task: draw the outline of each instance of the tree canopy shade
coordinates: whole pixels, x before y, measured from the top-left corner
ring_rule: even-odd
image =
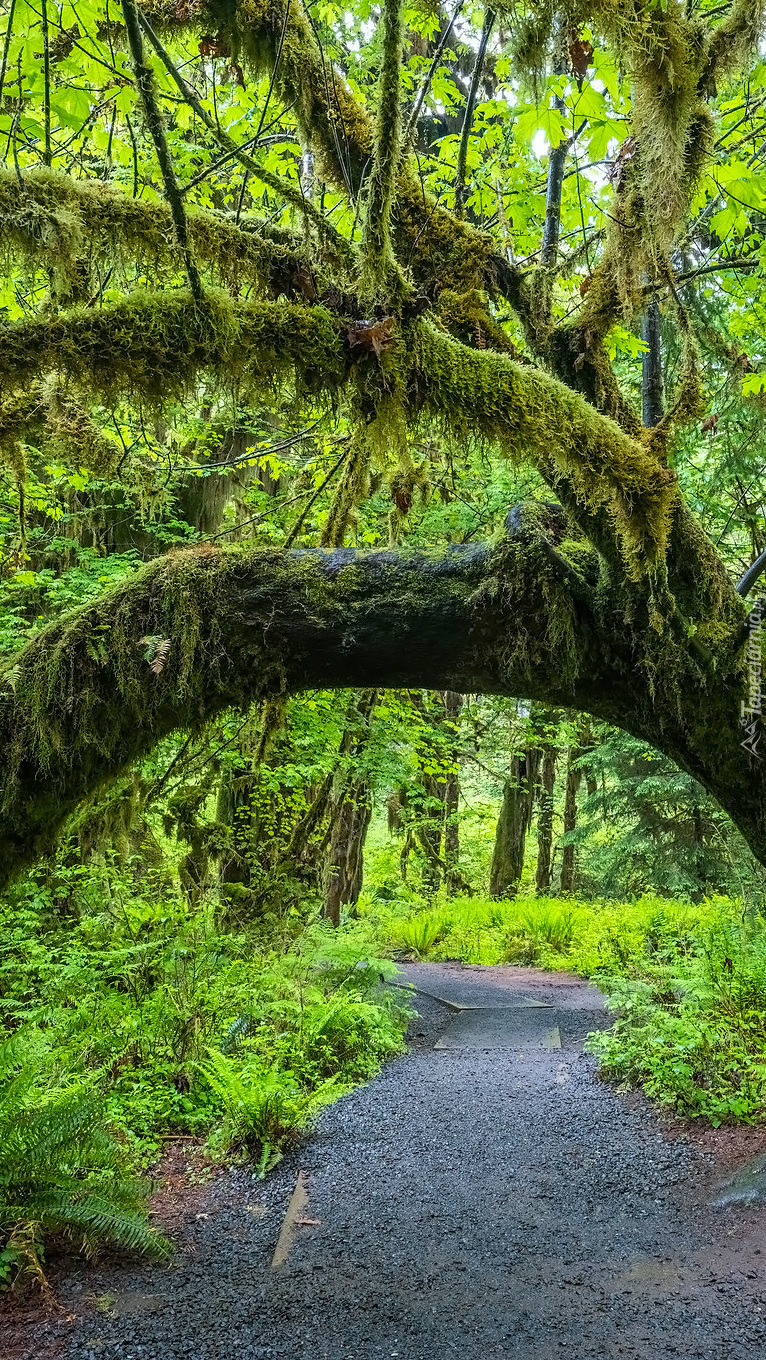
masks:
[[[8,151],[0,192],[7,307],[0,348],[0,442],[17,487],[19,543],[5,570],[23,571],[32,453],[66,451],[75,468],[108,469],[129,481],[133,447],[158,448],[173,409],[202,409],[211,425],[232,409],[271,413],[273,431],[298,412],[332,423],[335,459],[279,548],[201,544],[164,556],[33,635],[6,663],[0,705],[5,833],[0,870],[6,878],[44,848],[79,801],[174,729],[196,728],[221,709],[315,687],[417,686],[530,697],[601,716],[665,750],[718,798],[766,864],[766,766],[740,743],[749,633],[734,560],[707,536],[684,455],[709,406],[702,379],[707,351],[760,401],[742,310],[732,345],[716,329],[730,274],[756,288],[765,197],[757,168],[766,78],[756,77],[764,6],[743,0],[708,7],[661,0],[496,6],[479,25],[390,0],[366,52],[378,10],[365,4],[347,15],[291,0],[122,4],[122,10],[9,0],[2,63],[2,116]],[[397,545],[424,466],[417,453],[432,440],[464,453],[478,445],[536,470],[532,496],[512,510],[493,542],[419,550]],[[346,547],[358,508],[382,476],[392,490],[390,546],[365,553]],[[547,136],[542,251],[531,219],[540,176],[532,136]],[[644,421],[623,359],[644,349]],[[702,304],[689,280],[714,274],[717,288]],[[327,509],[315,526],[308,511],[324,495]],[[590,180],[579,164],[584,151],[596,165]],[[662,344],[670,374],[663,405]]]

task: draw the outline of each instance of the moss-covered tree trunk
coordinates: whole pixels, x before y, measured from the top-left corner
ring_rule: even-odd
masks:
[[[463,703],[463,695],[447,691],[444,697],[446,721],[455,736],[452,745],[452,760],[446,776],[444,799],[444,816],[445,820],[444,837],[445,883],[449,893],[459,892],[467,887],[459,870],[460,852],[459,810],[460,792],[460,776],[457,746],[459,716]]]
[[[354,697],[349,710],[339,752],[339,764],[332,782],[329,804],[329,844],[324,867],[324,892],[323,915],[337,927],[340,923],[341,905],[356,905],[363,883],[363,858],[364,844],[372,813],[371,791],[366,776],[359,777],[354,771],[370,737],[370,722],[380,694],[373,688]]]
[[[0,778],[4,834],[0,854],[0,875],[5,879],[51,845],[64,818],[86,797],[174,730],[192,731],[228,707],[243,709],[257,700],[313,688],[416,688],[535,697],[546,706],[581,710],[615,724],[662,749],[702,783],[731,815],[761,861],[766,863],[766,773],[763,762],[743,748],[739,709],[746,692],[744,609],[702,536],[681,511],[673,527],[667,568],[676,593],[672,602],[644,578],[628,583],[599,567],[599,554],[582,544],[575,568],[551,539],[549,520],[535,507],[513,512],[505,539],[495,546],[471,545],[441,552],[267,551],[249,553],[202,548],[168,555],[87,606],[43,630],[14,658],[0,689],[0,736],[4,757]],[[709,645],[703,646],[682,621],[705,617]],[[655,626],[662,609],[668,621],[664,631]]]
[[[537,792],[538,807],[537,830],[538,847],[536,873],[536,890],[539,895],[550,890],[552,870],[554,794],[558,749],[550,736],[545,736],[541,743],[541,759],[539,784]]]
[[[365,779],[353,781],[347,785],[337,810],[332,830],[325,872],[323,915],[336,927],[340,925],[341,909],[343,905],[354,907],[358,901],[363,884],[363,858],[365,841],[372,813],[372,804],[369,785]]]
[[[537,748],[529,747],[524,753],[513,758],[510,775],[504,785],[502,801],[497,823],[490,875],[490,894],[498,898],[516,896],[524,865],[526,838],[531,822],[540,754]]]
[[[565,842],[563,846],[560,879],[560,890],[563,895],[573,891],[576,859],[574,843],[565,839],[575,831],[577,820],[577,795],[582,777],[578,762],[582,754],[582,749],[578,741],[569,744],[567,756],[563,820],[563,830]]]

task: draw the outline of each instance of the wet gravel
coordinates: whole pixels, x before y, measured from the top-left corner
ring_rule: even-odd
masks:
[[[61,1288],[61,1303],[74,1322],[52,1319],[38,1330],[36,1356],[52,1342],[62,1360],[438,1360],[534,1360],[599,1360],[617,1356],[642,1360],[732,1360],[766,1355],[766,1273],[759,1254],[764,1221],[757,1213],[709,1208],[713,1172],[710,1156],[665,1133],[654,1114],[641,1101],[627,1100],[599,1081],[580,1041],[587,1027],[606,1022],[597,992],[573,981],[553,989],[562,1038],[562,1051],[434,1051],[433,1045],[456,1012],[432,997],[420,994],[410,1053],[324,1113],[314,1136],[263,1185],[241,1169],[215,1182],[203,1211],[187,1224],[181,1249],[169,1267],[114,1266],[71,1276]],[[543,1001],[550,979],[494,974],[491,983],[463,969],[451,979],[497,1007],[531,992]],[[276,1237],[299,1170],[305,1175],[309,1199],[285,1265],[270,1270]],[[429,965],[435,991],[450,984],[450,972]]]

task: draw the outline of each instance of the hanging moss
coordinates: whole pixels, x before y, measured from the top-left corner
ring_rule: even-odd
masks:
[[[564,483],[582,507],[592,515],[606,509],[614,525],[630,575],[635,578],[664,560],[673,512],[678,500],[675,474],[663,466],[644,443],[628,437],[620,428],[559,382],[495,353],[468,350],[423,320],[414,329],[411,386],[430,411],[441,416],[455,432],[481,432],[517,459],[529,458],[555,488]]]
[[[23,191],[14,172],[0,169],[0,238],[5,259],[17,254],[33,266],[43,265],[54,272],[58,294],[66,294],[76,280],[84,257],[123,273],[129,266],[155,271],[160,266],[179,266],[178,249],[173,238],[171,213],[165,203],[136,200],[112,185],[40,168],[26,173]],[[187,213],[188,232],[196,257],[222,285],[240,290],[244,282],[256,283],[267,295],[279,289],[279,281],[303,269],[316,279],[315,292],[322,287],[322,262],[310,257],[299,239],[282,232],[282,239],[257,219],[237,225],[212,212],[190,209]]]

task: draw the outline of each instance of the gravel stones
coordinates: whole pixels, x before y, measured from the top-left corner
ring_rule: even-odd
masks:
[[[53,1341],[62,1360],[329,1360],[607,1360],[741,1360],[766,1354],[766,1280],[758,1247],[745,1268],[738,1211],[707,1209],[710,1158],[665,1135],[645,1103],[626,1100],[596,1078],[594,1061],[581,1051],[581,1037],[599,1014],[592,989],[571,979],[557,987],[540,974],[537,1000],[554,995],[562,1033],[562,1051],[433,1049],[456,1012],[420,994],[411,1051],[323,1113],[315,1134],[262,1185],[240,1169],[214,1183],[204,1213],[187,1226],[181,1248],[170,1267],[115,1265],[79,1274],[89,1296],[108,1300],[84,1310],[76,1276],[61,1289],[61,1303],[78,1317],[72,1327],[54,1319],[40,1332],[37,1356]],[[270,1270],[281,1220],[301,1170],[309,1198],[283,1266]],[[514,975],[483,983],[473,969],[462,978],[499,1007],[513,1000]]]

